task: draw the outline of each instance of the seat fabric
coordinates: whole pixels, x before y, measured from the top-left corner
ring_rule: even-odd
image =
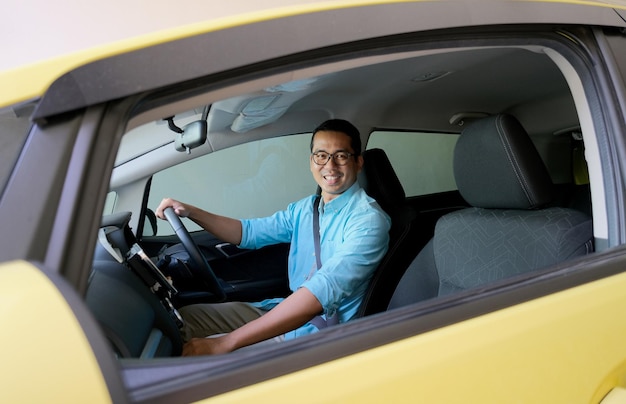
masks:
[[[438,220],[433,238],[410,265],[396,288],[388,308],[392,309],[426,299],[480,286],[501,279],[544,268],[565,260],[589,253],[593,250],[592,220],[588,215],[576,210],[559,207],[547,207],[554,197],[554,189],[547,170],[532,142],[520,123],[513,116],[502,114],[477,121],[464,130],[455,148],[454,173],[460,193],[472,207],[447,214]]]

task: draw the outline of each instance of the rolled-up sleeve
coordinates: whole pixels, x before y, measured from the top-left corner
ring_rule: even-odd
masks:
[[[241,220],[242,228],[242,240],[238,247],[246,249],[255,249],[274,244],[290,242],[292,238],[294,221],[293,216],[294,207],[292,203],[287,210],[277,212],[271,216],[263,218],[249,219],[245,219]]]

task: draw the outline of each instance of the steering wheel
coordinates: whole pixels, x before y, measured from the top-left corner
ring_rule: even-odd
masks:
[[[164,210],[164,215],[190,256],[192,262],[191,269],[194,274],[204,281],[208,288],[208,291],[215,295],[218,302],[226,301],[226,295],[211,267],[186,228],[178,216],[170,206]]]

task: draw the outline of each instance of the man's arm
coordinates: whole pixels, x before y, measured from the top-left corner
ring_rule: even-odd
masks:
[[[248,323],[232,332],[221,337],[213,338],[194,338],[183,346],[183,356],[215,354],[225,353],[284,334],[301,326],[322,312],[322,306],[315,296],[305,288],[300,288],[288,297],[273,309],[261,317]]]
[[[165,219],[163,212],[167,207],[172,207],[177,215],[183,217],[187,217],[207,231],[224,241],[237,245],[241,244],[242,232],[242,226],[239,220],[217,215],[203,210],[195,206],[183,203],[170,198],[164,198],[155,211],[155,215],[161,219]]]

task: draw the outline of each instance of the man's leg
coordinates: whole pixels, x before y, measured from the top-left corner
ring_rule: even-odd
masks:
[[[184,321],[184,325],[180,332],[184,342],[186,342],[195,337],[201,338],[216,334],[228,333],[261,316],[267,312],[244,302],[226,302],[228,303],[208,304],[198,304],[182,307],[179,311]]]

